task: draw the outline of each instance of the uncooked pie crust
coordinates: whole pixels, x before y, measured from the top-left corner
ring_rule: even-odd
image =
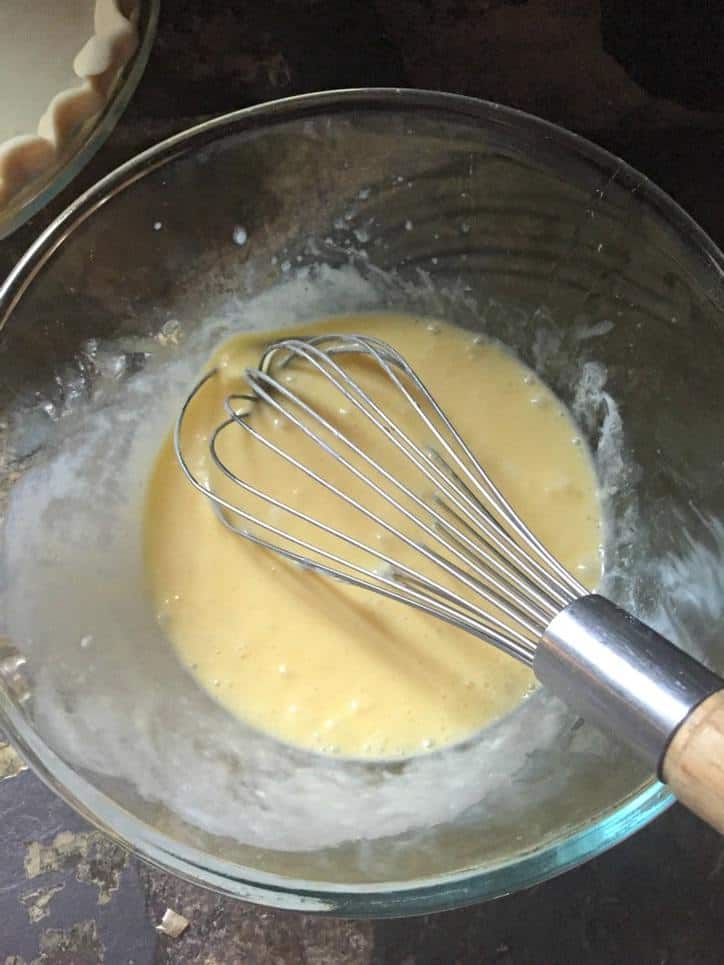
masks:
[[[94,3],[92,33],[77,53],[69,70],[70,85],[56,92],[38,121],[35,129],[0,142],[0,211],[25,187],[46,173],[64,159],[65,152],[81,125],[86,124],[99,114],[107,102],[120,70],[130,59],[137,48],[138,38],[136,23],[140,0],[88,0],[89,5]],[[32,22],[29,12],[29,29],[52,31],[52,24]],[[27,64],[28,71],[43,71],[43,64]],[[62,17],[62,3],[58,3],[56,9]],[[18,77],[18,85],[23,84],[23,77]],[[27,9],[32,11],[32,1]]]

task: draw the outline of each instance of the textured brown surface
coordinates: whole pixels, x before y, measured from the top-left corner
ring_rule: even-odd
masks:
[[[157,45],[132,105],[109,142],[85,172],[44,212],[0,246],[1,276],[35,236],[84,187],[139,150],[205,116],[305,90],[362,85],[434,87],[500,100],[573,128],[624,157],[672,193],[722,244],[724,240],[724,112],[724,58],[714,56],[723,35],[716,4],[621,2],[617,0],[313,0],[166,0]],[[325,965],[422,965],[462,963],[634,963],[644,965],[717,965],[724,957],[724,842],[678,806],[619,848],[554,881],[487,905],[407,921],[341,922],[270,911],[219,898],[140,865],[97,834],[26,771],[0,781],[0,965],[122,963]],[[175,940],[154,931],[168,906],[190,919],[189,928]],[[0,776],[18,769],[0,746]]]

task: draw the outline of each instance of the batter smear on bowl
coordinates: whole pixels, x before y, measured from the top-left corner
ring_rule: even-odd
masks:
[[[466,633],[398,603],[308,572],[230,533],[182,474],[169,436],[161,448],[149,486],[145,520],[145,550],[149,582],[158,617],[184,664],[220,703],[251,725],[293,744],[325,753],[375,758],[410,756],[464,740],[516,706],[535,685],[530,670]],[[445,323],[401,315],[371,314],[330,318],[291,332],[238,335],[218,349],[208,367],[219,370],[200,392],[185,424],[185,452],[197,473],[206,475],[221,495],[227,482],[214,469],[209,454],[209,433],[223,418],[223,400],[231,391],[245,392],[244,368],[256,365],[265,345],[282,336],[344,332],[376,336],[392,344],[410,362],[495,481],[538,537],[585,586],[593,590],[600,579],[602,526],[595,473],[589,452],[566,408],[534,374],[503,347]],[[253,485],[368,542],[376,540],[383,549],[390,535],[371,531],[369,523],[273,453],[238,432],[227,444],[223,459]],[[256,415],[258,430],[313,467],[326,456],[266,405]],[[349,414],[329,388],[315,382],[315,372],[290,370],[286,377],[300,395],[309,394],[331,423],[343,427]],[[379,442],[360,420],[353,428],[355,443],[365,452]],[[339,487],[355,495],[347,473],[339,476]],[[384,408],[386,386],[370,385]],[[343,469],[324,463],[327,478]],[[400,463],[400,478],[411,471]],[[265,517],[273,524],[274,508]]]

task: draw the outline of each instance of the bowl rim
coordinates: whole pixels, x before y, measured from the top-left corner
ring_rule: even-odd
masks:
[[[675,798],[653,776],[614,809],[564,838],[551,839],[512,861],[404,882],[376,882],[354,885],[293,879],[217,859],[152,828],[136,818],[68,766],[37,735],[9,693],[0,688],[0,723],[11,741],[45,783],[92,824],[149,863],[192,882],[233,897],[282,909],[356,918],[415,915],[455,908],[536,885],[597,855],[634,833],[670,806]],[[581,136],[535,116],[500,104],[454,94],[402,88],[356,88],[305,94],[259,104],[213,118],[163,140],[119,166],[74,200],[33,242],[0,286],[0,332],[45,264],[78,227],[110,199],[160,167],[217,140],[311,115],[354,110],[421,110],[532,134],[613,179],[624,180],[686,245],[724,280],[724,255],[703,229],[666,193],[624,161]]]

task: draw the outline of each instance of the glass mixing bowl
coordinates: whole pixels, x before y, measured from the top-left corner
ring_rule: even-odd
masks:
[[[524,888],[581,862],[634,832],[671,803],[667,791],[633,759],[538,690],[509,716],[465,744],[410,761],[371,763],[327,759],[282,745],[234,720],[197,687],[175,659],[146,597],[141,556],[140,513],[147,469],[189,383],[211,348],[231,330],[280,326],[334,312],[392,309],[439,317],[506,342],[572,406],[595,454],[608,521],[605,591],[723,670],[724,547],[721,439],[724,435],[724,260],[710,240],[671,200],[626,164],[572,134],[498,105],[430,92],[367,90],[305,96],[239,111],[176,136],[121,167],[74,203],[34,244],[0,290],[0,440],[2,491],[0,722],[38,773],[89,819],[149,861],[227,894],[286,908],[356,916],[404,915],[448,908]],[[239,573],[239,593],[253,593],[253,573]]]

